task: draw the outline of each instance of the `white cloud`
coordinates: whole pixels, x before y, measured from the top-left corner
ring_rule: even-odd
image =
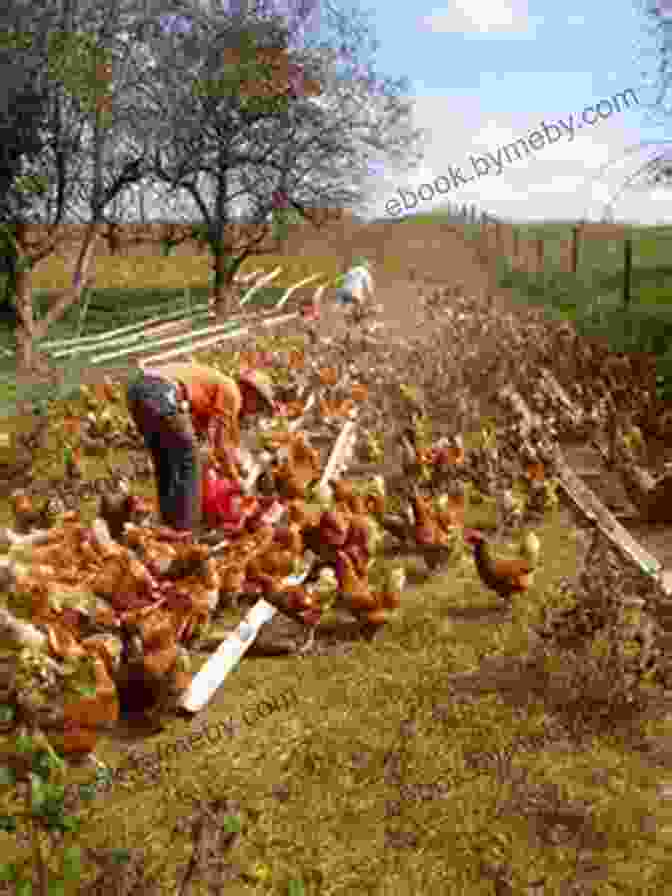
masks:
[[[585,18],[580,15],[570,15],[567,19],[567,24],[571,26],[581,26],[585,25]]]
[[[528,183],[526,187],[526,191],[531,194],[538,194],[557,193],[564,194],[573,192],[584,187],[584,180],[583,176],[560,175],[555,174],[552,179],[538,182],[539,183]]]
[[[421,20],[422,25],[435,33],[474,32],[486,33],[499,30],[510,31],[526,31],[530,24],[527,8],[527,0],[452,0],[446,8],[434,11],[428,16]]]
[[[471,151],[475,154],[480,151],[486,152],[491,151],[493,147],[502,146],[513,142],[519,137],[513,131],[507,128],[499,126],[493,121],[489,121],[486,125],[474,135],[471,141]]]
[[[609,157],[609,143],[596,137],[589,137],[585,132],[575,133],[571,140],[564,128],[561,139],[549,145],[544,145],[543,149],[539,151],[539,155],[543,152],[545,160],[556,165],[560,162],[576,163],[586,167],[598,166],[605,163]],[[547,124],[552,124],[549,120]]]
[[[471,205],[501,217],[540,219],[551,217],[600,219],[609,199],[638,164],[642,164],[647,155],[617,163],[627,147],[637,142],[639,137],[617,114],[609,119],[581,129],[570,142],[564,131],[561,140],[516,159],[513,155],[510,165],[505,163],[501,174],[492,173],[431,200],[420,199],[414,211],[429,211],[448,202]],[[385,206],[390,200],[399,200],[398,189],[416,192],[421,183],[433,184],[438,176],[449,176],[451,166],[460,168],[465,177],[472,174],[470,155],[497,154],[498,149],[539,130],[542,119],[549,125],[561,118],[568,122],[568,115],[496,115],[480,108],[473,92],[448,96],[419,96],[414,99],[413,125],[427,131],[424,160],[417,170],[388,168],[384,177],[372,177],[371,204],[374,216],[387,217]],[[646,204],[652,194],[625,194],[616,204],[616,215],[647,220]],[[665,194],[649,205],[649,217],[665,214]],[[611,161],[615,164],[601,172],[601,167]]]

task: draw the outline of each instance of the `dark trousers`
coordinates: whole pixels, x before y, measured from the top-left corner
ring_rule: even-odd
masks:
[[[199,447],[189,412],[179,412],[176,389],[173,383],[160,377],[143,373],[127,388],[127,400],[130,413],[152,457],[155,471],[160,512],[164,524],[175,529],[193,531],[200,526],[202,514],[202,474]]]

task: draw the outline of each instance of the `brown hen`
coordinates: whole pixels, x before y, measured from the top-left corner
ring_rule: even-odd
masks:
[[[533,581],[534,564],[527,559],[511,559],[499,558],[494,556],[482,533],[476,530],[465,530],[464,542],[474,547],[474,555],[476,566],[480,579],[487,588],[496,592],[502,599],[509,600],[515,594],[525,592]]]

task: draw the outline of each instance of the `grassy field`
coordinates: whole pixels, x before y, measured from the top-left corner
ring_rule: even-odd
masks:
[[[206,258],[183,256],[177,258],[117,259],[104,257],[96,261],[94,286],[89,298],[82,303],[88,305],[82,336],[94,335],[153,317],[188,308],[186,293],[188,287],[192,303],[201,304],[207,300],[209,271]],[[283,271],[272,283],[254,296],[253,306],[271,305],[287,287],[310,274],[323,270],[329,275],[337,273],[332,259],[316,259],[309,264],[301,260],[290,260],[277,256],[265,256],[261,259],[248,259],[241,268],[242,275],[257,270],[267,273],[281,265]],[[70,275],[58,258],[52,255],[33,275],[36,316],[41,317],[49,306],[50,291],[67,287]],[[49,331],[48,341],[77,337],[82,307],[78,305],[71,308]],[[8,347],[10,335],[5,327],[0,333],[0,347]]]
[[[506,257],[502,264],[502,271],[513,288],[534,298],[538,290],[563,297],[571,292],[576,305],[599,296],[608,302],[618,302],[622,299],[624,278],[624,240],[631,239],[632,245],[631,302],[646,305],[661,305],[672,304],[672,265],[669,260],[672,247],[672,227],[624,227],[619,235],[615,227],[605,226],[605,236],[600,235],[600,226],[591,227],[580,239],[577,275],[567,271],[570,245],[572,241],[572,225],[568,223],[515,224],[521,244],[526,243],[531,247],[532,242],[540,238],[544,240],[544,272],[541,277],[530,263],[530,273],[511,269],[512,235],[506,234]],[[464,232],[470,240],[479,239],[480,226],[468,224]],[[529,251],[530,260],[537,257]]]
[[[192,287],[188,297],[184,289],[155,288],[147,287],[138,289],[111,288],[94,289],[89,296],[85,295],[82,304],[70,308],[61,320],[51,327],[45,342],[49,342],[97,335],[179,311],[190,317],[194,328],[207,327],[208,319],[205,311],[190,311],[193,306],[206,303],[209,291],[207,287]],[[6,326],[0,328],[0,413],[4,413],[17,400],[23,399],[17,392],[14,358],[8,353],[14,350],[13,330]],[[284,289],[270,286],[256,294],[250,304],[253,308],[269,307],[277,301]],[[84,351],[79,358],[67,357],[55,359],[55,363],[65,368],[71,365],[74,374],[79,363],[85,364],[92,354]],[[48,308],[48,291],[36,291],[35,307],[39,319]],[[47,353],[58,351],[59,345],[42,349]],[[95,352],[100,353],[112,350],[99,347]],[[233,320],[230,327],[236,327]]]
[[[603,238],[599,236],[599,227],[580,240],[577,279],[580,292],[590,291],[595,295],[618,298],[622,295],[624,263],[624,238],[632,240],[631,301],[643,304],[672,304],[672,266],[669,259],[672,246],[672,229],[668,227],[633,227],[623,228],[623,237],[607,234]],[[528,225],[517,227],[522,240],[544,239],[546,275],[557,276],[566,268],[568,249],[572,239],[571,225],[566,224]]]
[[[564,710],[551,693],[531,694],[532,682],[518,681],[528,698],[488,683],[460,694],[453,676],[475,673],[485,661],[513,662],[531,645],[531,632],[548,608],[566,605],[558,584],[577,570],[578,534],[560,511],[550,512],[538,532],[542,545],[542,565],[531,589],[515,601],[511,614],[496,614],[468,556],[460,555],[441,578],[404,592],[400,613],[372,643],[357,643],[347,652],[311,657],[245,658],[197,721],[231,732],[216,744],[204,743],[162,760],[155,779],[149,771],[160,748],[198,734],[181,720],[173,720],[160,735],[128,738],[115,731],[102,738],[98,756],[113,768],[130,762],[134,774],[85,808],[83,829],[75,841],[94,848],[127,848],[141,853],[143,872],[158,879],[162,893],[180,893],[180,879],[196,848],[190,831],[176,828],[200,807],[226,798],[239,801],[243,829],[230,861],[245,874],[224,884],[221,868],[217,891],[237,896],[290,896],[289,881],[302,881],[304,896],[492,896],[497,892],[531,895],[530,885],[545,876],[544,894],[559,896],[576,873],[610,878],[599,893],[639,896],[670,891],[669,832],[650,833],[645,824],[651,813],[664,811],[655,790],[663,774],[621,735],[598,735],[580,748],[554,738],[554,723]],[[62,477],[59,421],[86,412],[84,400],[50,407],[54,424],[48,442],[34,457],[35,477]],[[292,688],[299,697],[293,706],[251,726],[244,721],[245,710]],[[466,525],[487,528],[494,522],[494,505],[469,499]],[[105,463],[124,464],[127,452],[111,452],[106,458],[84,457],[84,475],[92,480],[105,474]],[[497,865],[505,865],[514,879],[510,888],[496,886],[489,875]],[[5,862],[17,853],[16,839],[0,832],[0,855]],[[190,896],[214,892],[202,877],[189,889]],[[639,733],[669,735],[669,726],[646,724]],[[226,352],[198,356],[198,360],[234,362]],[[153,482],[134,483],[134,493],[153,495]],[[0,526],[12,523],[8,504],[0,502]],[[268,340],[277,349],[301,347],[296,341]],[[83,520],[91,521],[97,501],[83,507]],[[561,662],[553,669],[560,683],[565,672]],[[112,307],[121,293],[109,292]],[[234,613],[222,623],[238,621]]]
[[[672,264],[669,259],[672,248],[672,226],[589,225],[580,243],[577,275],[567,272],[568,251],[572,240],[572,222],[539,222],[504,222],[506,258],[502,261],[502,276],[506,276],[506,286],[535,301],[545,293],[549,301],[557,294],[561,304],[569,292],[574,299],[563,304],[577,304],[595,296],[603,297],[607,302],[620,300],[623,287],[624,239],[632,239],[632,262],[631,301],[647,305],[672,304]],[[545,269],[543,276],[538,275],[531,264],[529,273],[513,271],[508,263],[512,248],[512,226],[517,230],[521,243],[531,243],[540,238],[544,240]],[[458,223],[467,240],[475,242],[481,239],[480,221]],[[438,211],[411,216],[414,221],[431,221],[448,218],[445,211]]]
[[[672,264],[669,259],[672,242],[672,228],[664,226],[650,227],[604,224],[587,224],[580,239],[577,275],[569,270],[573,223],[565,221],[542,222],[502,222],[503,252],[497,253],[494,224],[490,223],[487,256],[496,274],[498,286],[512,299],[524,305],[536,305],[543,308],[549,319],[572,321],[583,336],[608,341],[613,352],[650,353],[657,358],[658,396],[666,401],[672,399]],[[480,223],[453,218],[443,209],[406,217],[421,224],[435,221],[448,221],[456,226],[468,242],[480,249],[484,247]],[[630,302],[626,310],[623,301],[624,239],[632,239],[632,260]],[[535,240],[544,239],[544,270],[538,273]],[[517,265],[512,265],[514,225],[520,237]]]
[[[503,862],[513,876],[518,894],[525,884],[546,876],[545,893],[560,894],[562,883],[589,860],[608,874],[613,893],[644,894],[631,878],[649,876],[660,893],[670,879],[655,869],[655,856],[663,852],[639,826],[653,803],[660,774],[618,737],[599,736],[580,748],[563,749],[553,742],[551,709],[538,696],[522,707],[511,694],[493,687],[454,697],[452,677],[476,672],[482,662],[511,662],[530,645],[530,632],[548,607],[563,603],[556,584],[576,568],[577,534],[556,511],[538,531],[543,545],[543,565],[533,587],[516,602],[513,614],[493,617],[493,603],[478,581],[471,559],[457,556],[450,570],[430,584],[405,590],[401,612],[371,644],[358,643],[341,655],[244,659],[198,720],[211,731],[228,731],[216,744],[206,742],[156,762],[162,747],[187,740],[194,731],[175,719],[160,735],[131,738],[113,733],[101,740],[98,757],[113,768],[131,762],[132,776],[85,808],[83,830],[76,840],[87,847],[140,850],[145,873],[158,877],[162,893],[175,893],[193,849],[190,833],[175,828],[200,806],[228,798],[239,801],[243,835],[231,858],[246,877],[226,884],[226,894],[289,896],[289,880],[301,880],[305,896],[403,896],[407,894],[493,896],[492,882],[481,870]],[[561,807],[584,799],[593,809],[580,834],[554,842],[537,832],[554,826],[553,798]],[[293,688],[297,698],[293,705],[251,725],[243,721],[246,710]],[[494,523],[492,504],[469,504],[467,524],[486,528]],[[54,440],[35,459],[45,475],[59,475]],[[16,853],[13,838],[0,832],[0,854],[8,859]],[[103,459],[87,458],[86,478],[102,475]],[[51,408],[55,421],[78,410],[73,402]],[[597,769],[609,774],[608,789],[594,777]],[[151,495],[150,482],[133,490]],[[221,620],[224,625],[238,619],[233,612]],[[94,506],[84,508],[84,518],[93,517]],[[192,892],[209,893],[203,881]],[[3,506],[0,520],[10,522]]]
[[[51,327],[45,343],[97,335],[179,311],[190,316],[195,328],[204,328],[208,321],[204,310],[191,312],[192,306],[206,304],[209,294],[209,269],[207,256],[153,257],[155,256],[125,258],[102,257],[96,260],[94,287],[81,303],[71,307],[61,319]],[[261,288],[247,305],[247,309],[262,309],[272,307],[288,287],[314,273],[321,272],[332,278],[339,272],[337,259],[327,256],[308,260],[269,255],[247,259],[241,267],[241,275],[256,271],[269,273],[277,267],[283,269],[269,286]],[[66,288],[71,274],[59,256],[49,256],[35,271],[33,277],[36,318],[42,317],[49,308],[49,298],[52,290]],[[0,323],[0,414],[4,414],[17,400],[14,359],[8,353],[14,350],[13,331]],[[83,352],[81,362],[86,363],[86,356]]]
[[[405,591],[402,614],[370,645],[359,643],[342,656],[245,660],[216,696],[202,720],[213,731],[232,723],[231,732],[217,744],[205,744],[161,762],[158,781],[151,781],[141,769],[167,745],[186,736],[184,722],[175,720],[158,737],[138,739],[133,776],[87,808],[80,843],[90,846],[142,849],[145,872],[159,876],[162,892],[177,892],[180,874],[192,851],[189,834],[175,834],[175,826],[199,806],[223,798],[239,800],[244,827],[234,862],[247,873],[247,881],[227,885],[227,894],[286,894],[289,879],[302,880],[305,894],[327,896],[467,893],[471,896],[489,896],[492,884],[479,873],[480,863],[505,860],[519,882],[544,875],[556,884],[565,878],[579,847],[536,843],[524,812],[507,802],[513,793],[504,757],[512,752],[514,767],[527,771],[530,801],[535,788],[559,788],[566,799],[586,798],[597,806],[590,826],[603,836],[599,860],[611,863],[611,880],[627,877],[629,867],[647,868],[651,847],[635,827],[646,807],[653,776],[643,761],[616,740],[601,738],[584,749],[563,753],[541,745],[551,724],[542,701],[533,702],[523,713],[501,692],[476,693],[459,706],[451,703],[449,677],[475,671],[483,659],[513,658],[528,646],[530,627],[540,620],[543,608],[559,600],[554,584],[576,566],[576,537],[558,515],[550,515],[539,533],[544,545],[544,567],[535,585],[518,603],[511,618],[488,621],[493,604],[481,588],[471,562],[457,559],[453,568],[433,584]],[[243,723],[244,710],[293,688],[298,698],[295,705],[253,725]],[[102,742],[97,755],[114,768],[128,761],[131,743],[113,734]],[[470,505],[469,525],[492,525],[491,505]],[[590,771],[597,766],[609,768],[612,784],[608,792],[591,782]],[[50,445],[38,459],[58,475]],[[492,766],[474,767],[472,756],[495,756]],[[396,839],[419,844],[410,852],[389,845]],[[2,856],[13,853],[11,839],[0,833]],[[389,773],[391,755],[399,762],[396,780]],[[85,475],[95,478],[97,461],[92,459]],[[268,880],[256,878],[260,868],[268,870]],[[628,812],[623,811],[623,793],[627,790]],[[55,418],[66,409],[52,408]],[[400,801],[399,815],[390,809]]]

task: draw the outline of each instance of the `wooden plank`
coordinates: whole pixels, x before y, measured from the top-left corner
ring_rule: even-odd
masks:
[[[564,492],[580,511],[599,528],[606,538],[629,559],[635,562],[639,568],[659,581],[666,594],[672,594],[672,570],[663,570],[659,561],[639,544],[575,472],[567,464],[561,451],[559,450],[557,460],[559,482]],[[501,401],[516,405],[519,412],[524,419],[529,419],[531,413],[525,401],[511,386],[500,390],[499,397]]]
[[[558,477],[563,490],[585,516],[597,525],[600,530],[608,539],[615,546],[641,569],[662,582],[664,589],[670,581],[670,571],[664,571],[656,558],[643,548],[605,507],[597,497],[566,463],[560,454],[558,461]]]
[[[568,395],[562,386],[547,368],[542,368],[541,373],[542,379],[547,384],[554,396],[562,402],[567,409],[574,411],[578,410],[576,404]]]
[[[156,329],[149,334],[145,332],[134,335],[133,339],[136,343],[139,339],[144,342],[146,350],[152,350],[170,344],[200,337],[228,331],[235,325],[235,321],[228,321],[225,323],[196,330],[190,328],[181,333],[160,339],[148,339],[148,335],[153,335]],[[131,351],[124,349],[119,352],[112,352],[94,356],[90,362],[95,364],[131,353],[135,353],[135,345]],[[132,337],[128,337],[129,342]]]
[[[262,599],[256,602],[235,630],[225,638],[217,649],[208,659],[193,679],[190,686],[180,702],[180,708],[190,713],[198,712],[208,703],[225,678],[237,665],[254,641],[262,625],[271,620],[277,612],[276,608],[270,603]]]
[[[184,310],[161,315],[100,334],[90,336],[46,341],[41,343],[41,347],[47,349],[54,347],[76,346],[110,340],[113,336],[139,329],[143,330],[147,326],[176,318],[187,318]],[[234,285],[246,285],[259,275],[260,271],[255,271],[250,274],[234,278]],[[213,307],[213,299],[208,302],[193,304],[191,308],[192,313],[206,312]],[[13,356],[14,352],[8,352],[9,356]]]
[[[264,286],[281,273],[283,267],[277,267],[273,271],[259,279],[247,292],[242,298],[240,302],[240,307],[244,307],[251,299],[253,295],[257,292]]]
[[[279,309],[285,305],[292,293],[299,289],[302,286],[325,275],[319,273],[310,276],[300,281],[288,288],[285,294],[281,298],[276,307]]]
[[[226,332],[222,335],[192,343],[190,338],[190,343],[182,347],[143,359],[141,365],[154,367],[159,366],[158,362],[164,362],[173,358],[191,355],[198,351],[244,335],[248,335],[252,330],[258,327],[268,327],[281,324],[300,317],[297,312],[290,313],[258,321],[230,332]],[[131,351],[125,354],[133,354]]]
[[[269,602],[262,598],[254,605],[234,632],[227,636],[195,676],[179,703],[181,709],[192,714],[205,707],[226,677],[235,667],[256,638],[261,627],[275,616],[279,610]],[[331,479],[339,476],[351,457],[356,439],[353,421],[348,421],[339,435],[320,482],[321,487]],[[291,576],[284,580],[285,585],[300,584],[306,579],[310,572],[315,558],[312,557],[308,568],[301,576]],[[224,541],[210,552],[211,556],[227,546]]]
[[[144,320],[102,333],[85,337],[50,341],[41,343],[41,347],[47,349],[56,348],[60,349],[65,347],[74,348],[90,344],[94,346],[102,342],[110,341],[114,344],[113,337],[123,334],[127,334],[136,330],[142,330],[156,323],[161,323],[172,320],[185,317],[185,311],[180,311]],[[194,306],[194,310],[206,309],[205,305]]]

